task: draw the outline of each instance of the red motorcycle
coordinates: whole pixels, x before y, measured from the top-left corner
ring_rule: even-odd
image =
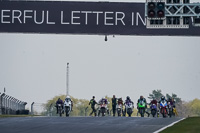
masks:
[[[167,115],[167,102],[165,101],[161,101],[160,104],[160,112],[163,116],[164,119]]]

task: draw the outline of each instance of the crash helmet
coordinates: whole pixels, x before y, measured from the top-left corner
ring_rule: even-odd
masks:
[[[162,95],[161,100],[165,100],[165,96],[163,96]]]
[[[91,97],[94,99],[95,97],[96,96]]]
[[[125,98],[128,100],[130,100],[130,97],[128,96]]]
[[[144,98],[141,94],[140,99],[140,100],[144,100],[142,99]]]

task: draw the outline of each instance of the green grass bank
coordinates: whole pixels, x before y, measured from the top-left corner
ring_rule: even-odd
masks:
[[[184,120],[177,123],[171,127],[170,127],[166,129],[159,133],[200,133],[200,117],[190,117],[185,119]]]

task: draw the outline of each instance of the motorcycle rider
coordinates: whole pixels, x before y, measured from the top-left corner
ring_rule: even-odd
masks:
[[[156,99],[155,98],[154,96],[153,99],[150,103],[150,105],[151,105],[155,104],[157,107],[157,103],[158,103]]]
[[[161,96],[161,98],[159,102],[158,101],[159,105],[158,103],[158,107],[160,110],[160,103],[163,102],[163,103],[166,102],[167,104],[167,99],[166,101],[165,96]],[[169,113],[169,112],[168,111],[168,113]]]
[[[59,97],[57,101],[56,100],[56,105],[57,113],[58,115],[58,104],[61,104],[62,110],[63,108],[63,102]]]
[[[162,102],[160,101],[165,102],[163,101],[167,102],[167,99],[166,101],[165,96],[164,97],[163,95],[158,103]]]
[[[123,112],[123,102],[122,98],[118,98],[117,100],[117,104],[120,105],[121,103],[122,107],[122,114]]]
[[[118,98],[117,104],[122,104],[123,106],[123,102],[122,98]]]
[[[99,100],[99,104],[105,104],[103,103],[108,104],[108,102],[106,98],[104,96],[103,98]]]
[[[132,103],[133,105],[133,103],[130,98],[131,97],[127,96],[125,101],[124,105],[126,105],[130,103]],[[124,117],[126,113],[127,112],[125,107],[125,111],[124,114],[125,112]]]
[[[114,118],[116,111],[117,97],[116,99],[115,95],[113,95],[112,101],[112,105],[113,115]]]
[[[71,111],[73,111],[73,100],[69,97],[71,96],[67,96],[65,100],[66,102],[67,99],[71,101]]]
[[[147,103],[145,98],[141,95],[139,99],[138,98],[137,106],[140,101],[143,101],[145,104],[145,108],[147,108]],[[139,107],[137,107],[137,108],[138,108]]]
[[[92,112],[91,111],[90,116],[94,113],[96,117],[96,113],[95,104],[97,104],[96,99],[95,101],[95,96],[93,96],[89,103],[90,106],[91,104]]]
[[[149,118],[150,113],[146,111],[147,107],[147,102],[145,98],[141,95],[139,99],[138,100],[137,104],[138,105],[139,102],[142,101],[145,103],[145,112],[148,116]],[[138,109],[140,107],[137,106],[137,108]]]
[[[157,103],[158,103],[155,97],[153,97],[153,99],[150,103],[150,109],[153,105],[154,103],[156,106],[157,107]],[[157,115],[158,118],[159,114],[158,110],[156,107]]]
[[[169,102],[172,108],[173,113],[175,111],[176,116],[177,114],[175,106],[175,102],[174,98],[169,97],[167,101],[168,101],[168,104]],[[169,107],[169,106],[168,105],[168,107]],[[169,112],[168,111],[168,113],[169,113]]]
[[[175,109],[175,103],[174,99],[169,97],[168,101],[168,103],[169,101],[173,108],[174,107]]]
[[[108,105],[108,100],[105,97],[102,97],[102,99],[100,99],[98,103],[100,105],[105,103],[106,105]],[[109,114],[109,111],[108,108],[106,108],[107,112]],[[106,107],[107,107],[107,106]]]

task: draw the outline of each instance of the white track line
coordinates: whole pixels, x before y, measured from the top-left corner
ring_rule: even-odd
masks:
[[[164,127],[152,133],[158,133],[169,127],[170,127],[179,122],[185,119],[186,118],[183,118],[179,120],[172,123],[171,124]]]

